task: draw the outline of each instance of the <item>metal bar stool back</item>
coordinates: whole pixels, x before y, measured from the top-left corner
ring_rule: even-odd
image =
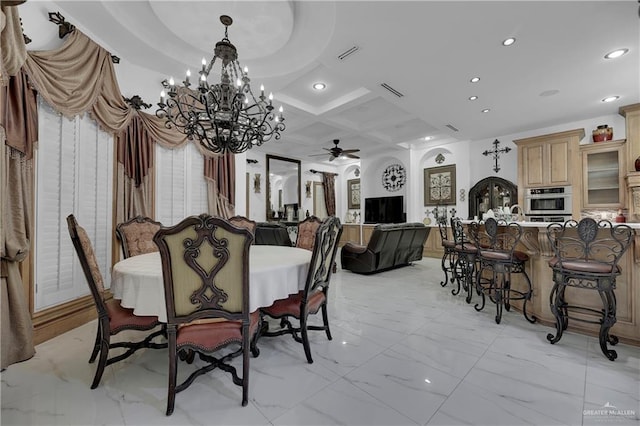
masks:
[[[455,217],[450,220],[454,243],[454,248],[456,255],[456,260],[454,266],[454,275],[458,286],[451,291],[453,295],[459,294],[462,288],[466,293],[465,301],[470,304],[473,292],[473,279],[475,272],[475,266],[478,248],[476,246],[465,233],[461,218]]]
[[[556,335],[549,333],[547,337],[551,344],[558,342],[567,326],[570,312],[573,320],[590,323],[600,324],[599,341],[602,352],[611,362],[617,358],[617,352],[608,348],[607,343],[614,345],[618,343],[618,338],[608,332],[616,322],[616,299],[615,295],[616,277],[622,272],[618,263],[629,247],[635,235],[635,231],[627,225],[614,226],[607,220],[596,221],[591,218],[585,218],[578,222],[571,220],[564,223],[552,223],[547,228],[547,236],[554,251],[554,257],[548,262],[553,271],[554,285],[550,294],[550,308],[556,320]],[[598,291],[602,304],[602,309],[596,309],[567,301],[566,287]],[[570,295],[577,296],[576,292]]]

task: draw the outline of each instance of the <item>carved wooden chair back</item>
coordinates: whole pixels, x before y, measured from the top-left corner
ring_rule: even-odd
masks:
[[[307,249],[312,251],[314,248],[316,233],[318,229],[322,222],[318,217],[311,215],[298,224],[298,229],[296,243],[296,247]]]
[[[158,248],[153,241],[153,237],[157,231],[161,228],[162,224],[147,217],[137,216],[116,226],[116,235],[122,245],[124,258],[152,252],[157,252]]]
[[[154,240],[159,247],[162,265],[167,316],[167,329],[170,351],[169,381],[167,415],[173,412],[176,393],[186,389],[196,376],[206,373],[216,366],[230,373],[235,384],[243,387],[243,406],[248,402],[248,390],[250,336],[256,333],[259,314],[249,315],[249,251],[253,236],[249,229],[236,227],[225,219],[204,214],[189,217],[172,227],[164,227],[155,235]],[[190,378],[177,387],[177,356],[180,351],[194,351],[207,364],[191,374]],[[243,358],[242,377],[237,374],[235,367],[226,363],[224,358],[215,358],[211,354],[231,344],[238,345]]]
[[[236,226],[247,229],[255,236],[257,224],[256,222],[243,216],[238,215],[232,217],[228,219],[229,222]]]

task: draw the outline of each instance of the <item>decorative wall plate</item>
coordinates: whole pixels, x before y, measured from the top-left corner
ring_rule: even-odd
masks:
[[[406,172],[403,166],[399,164],[392,164],[387,167],[383,172],[382,177],[382,184],[384,188],[388,191],[393,192],[400,190],[404,185],[406,181]]]

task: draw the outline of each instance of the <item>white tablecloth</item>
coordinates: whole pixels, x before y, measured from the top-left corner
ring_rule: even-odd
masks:
[[[252,312],[261,307],[269,306],[276,300],[285,298],[304,288],[312,252],[307,250],[295,247],[260,245],[252,245],[250,249],[250,308]],[[160,253],[150,253],[125,259],[115,264],[112,271],[111,290],[115,299],[120,299],[122,307],[134,309],[134,314],[142,316],[150,315],[157,316],[161,322],[166,322],[166,310]]]

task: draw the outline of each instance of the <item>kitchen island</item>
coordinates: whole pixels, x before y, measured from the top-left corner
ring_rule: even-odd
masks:
[[[555,327],[555,319],[550,309],[549,296],[553,286],[552,271],[548,264],[554,253],[547,236],[547,227],[550,223],[540,222],[516,222],[523,227],[523,235],[518,249],[528,254],[530,258],[525,267],[532,283],[533,295],[527,306],[527,313],[536,316],[541,324]],[[626,223],[636,231],[635,239],[620,261],[621,274],[616,279],[617,321],[611,330],[611,334],[615,335],[624,343],[640,346],[640,223]],[[574,288],[568,288],[566,292],[567,303],[599,309],[603,306],[597,291]],[[572,331],[597,336],[600,326],[569,319],[568,331]],[[514,289],[524,289],[524,280],[519,273],[512,275]],[[513,301],[512,305],[517,309],[521,306],[522,301]],[[462,224],[467,224],[472,221],[465,220]],[[478,296],[474,293],[474,304]],[[484,309],[491,309],[490,304]]]

